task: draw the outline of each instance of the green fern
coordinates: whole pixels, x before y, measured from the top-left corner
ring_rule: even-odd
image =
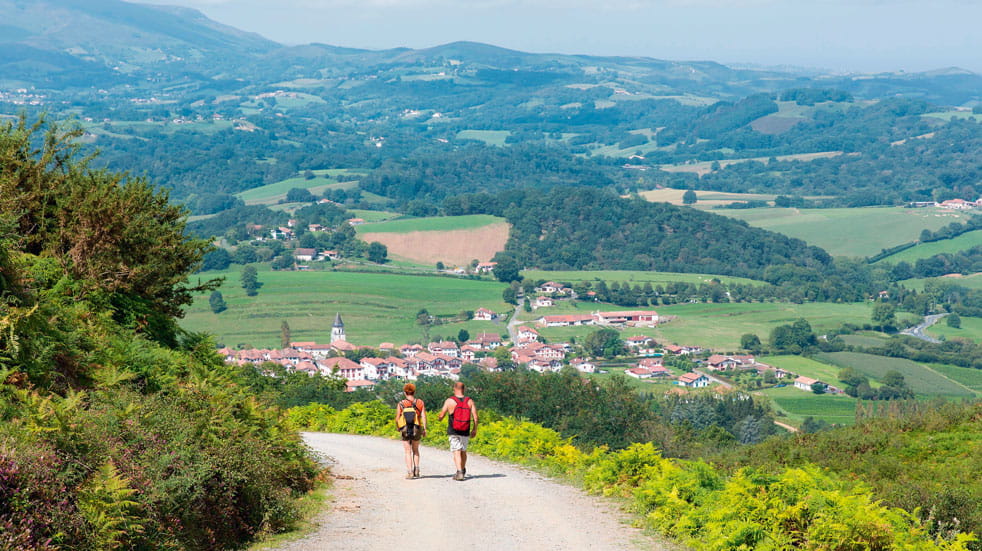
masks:
[[[94,549],[107,550],[120,549],[124,544],[128,536],[142,532],[142,527],[138,513],[139,503],[131,498],[137,491],[129,487],[128,481],[119,474],[114,464],[110,461],[104,464],[96,471],[92,475],[79,491],[78,508],[85,520],[90,534],[89,541],[91,541]]]

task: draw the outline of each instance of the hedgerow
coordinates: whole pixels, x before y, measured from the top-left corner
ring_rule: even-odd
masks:
[[[898,508],[885,506],[873,498],[869,489],[813,465],[780,468],[777,472],[748,467],[727,473],[707,463],[664,458],[652,443],[637,443],[615,452],[600,445],[587,454],[555,431],[527,421],[497,416],[482,412],[482,424],[469,449],[486,456],[540,468],[575,481],[591,493],[628,498],[629,507],[637,516],[639,525],[652,528],[698,550],[780,550],[799,549],[849,551],[857,550],[928,550],[965,551],[976,538],[971,534],[953,534],[950,539],[933,538],[916,515]],[[355,404],[342,411],[318,404],[290,409],[288,417],[298,428],[395,437],[394,412],[381,401]],[[432,418],[427,442],[445,446],[445,438]]]

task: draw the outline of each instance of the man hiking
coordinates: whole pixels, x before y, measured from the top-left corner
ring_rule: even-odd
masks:
[[[416,386],[411,383],[406,383],[403,389],[405,398],[398,403],[396,410],[396,425],[400,432],[404,447],[407,470],[406,479],[419,478],[420,446],[420,441],[427,431],[427,424],[424,400],[415,398]]]
[[[446,400],[437,418],[442,421],[445,416],[449,414],[449,419],[447,431],[455,465],[457,470],[453,478],[458,481],[464,480],[466,475],[467,447],[470,437],[476,436],[478,421],[478,415],[476,405],[473,400],[465,395],[465,385],[461,382],[455,382],[453,389],[455,394]]]

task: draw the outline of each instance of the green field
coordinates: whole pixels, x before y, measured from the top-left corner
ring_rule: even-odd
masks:
[[[982,273],[976,273],[964,277],[942,278],[918,278],[901,281],[901,283],[908,288],[919,290],[923,290],[925,282],[931,279],[936,279],[943,282],[949,282],[954,283],[960,286],[972,289],[982,290]]]
[[[882,250],[916,240],[923,229],[935,231],[952,222],[965,220],[969,215],[936,208],[912,209],[897,207],[867,207],[861,208],[816,209],[770,208],[736,210],[724,209],[713,212],[742,220],[752,225],[791,236],[823,248],[833,255],[863,257],[875,255]]]
[[[247,204],[273,204],[285,198],[288,191],[294,188],[308,189],[315,195],[321,194],[328,188],[348,189],[356,186],[358,182],[338,182],[334,178],[341,174],[349,174],[349,169],[330,169],[328,170],[313,170],[315,177],[309,180],[300,175],[274,183],[244,191],[236,195]]]
[[[348,209],[348,212],[355,218],[362,218],[368,223],[380,222],[405,216],[402,213],[374,210]]]
[[[779,388],[768,389],[760,392],[772,400],[776,410],[785,413],[788,419],[799,425],[808,416],[831,423],[845,425],[855,424],[856,399],[847,396],[823,394],[819,395],[797,389],[790,386]]]
[[[456,135],[456,139],[463,140],[471,140],[482,141],[488,145],[505,146],[505,139],[511,135],[511,131],[505,130],[500,131],[492,130],[462,130]]]
[[[982,229],[962,234],[954,238],[920,244],[880,260],[876,263],[897,263],[903,261],[913,264],[919,259],[928,258],[935,255],[945,253],[953,253],[970,249],[976,246],[982,245]]]
[[[464,216],[434,217],[400,219],[377,223],[368,223],[361,225],[356,228],[359,234],[366,233],[407,233],[417,231],[445,231],[474,229],[505,221],[503,218],[487,215],[466,215]]]
[[[758,358],[758,361],[770,365],[792,372],[800,376],[804,376],[816,379],[829,384],[836,385],[838,380],[837,373],[841,368],[817,361],[803,356],[783,355],[779,356],[767,356]]]
[[[843,367],[852,367],[872,379],[880,380],[889,371],[897,371],[903,375],[907,383],[916,394],[928,396],[940,395],[945,396],[975,396],[976,392],[962,384],[927,366],[903,358],[892,358],[852,352],[820,353],[819,359]]]
[[[881,346],[887,341],[888,337],[885,333],[881,333],[872,331],[865,331],[846,335],[840,335],[841,340],[850,346],[871,347]]]
[[[532,280],[547,280],[572,283],[586,281],[604,280],[608,283],[615,282],[623,282],[643,284],[647,282],[653,285],[683,282],[697,284],[708,283],[713,279],[717,279],[726,284],[747,284],[770,285],[766,282],[739,277],[704,274],[639,271],[560,271],[524,270],[521,275]]]
[[[974,317],[961,316],[961,327],[957,329],[948,326],[944,317],[927,330],[927,334],[937,337],[943,336],[948,339],[957,337],[969,339],[978,342],[982,341],[982,318]]]
[[[291,327],[293,340],[312,340],[325,343],[330,342],[330,329],[336,312],[340,312],[345,321],[349,341],[356,344],[376,346],[381,342],[402,343],[420,341],[423,333],[415,321],[418,310],[425,308],[432,314],[450,316],[462,311],[486,307],[498,312],[510,311],[500,299],[504,284],[492,281],[377,273],[314,271],[306,272],[273,272],[260,265],[259,279],[263,284],[257,297],[247,297],[239,284],[239,270],[201,273],[202,278],[225,276],[227,280],[221,289],[229,309],[216,316],[209,308],[207,295],[199,297],[191,307],[181,325],[188,330],[213,333],[219,342],[229,346],[244,344],[259,347],[278,347],[280,342],[280,325],[285,319]],[[503,324],[469,321],[432,327],[429,336],[455,336],[462,327],[474,334],[481,331],[507,333]]]
[[[982,370],[978,369],[931,363],[933,364],[925,364],[932,369],[940,373],[946,377],[978,392],[982,395]]]
[[[625,337],[642,334],[655,338],[658,342],[708,347],[716,351],[730,352],[739,350],[740,337],[746,333],[756,333],[764,341],[776,325],[788,324],[802,317],[807,319],[818,334],[847,322],[862,324],[869,321],[871,306],[864,303],[836,304],[830,303],[733,303],[711,304],[698,303],[651,307],[662,316],[676,316],[678,318],[653,328],[627,328],[622,333]],[[629,308],[603,303],[560,301],[555,307],[538,309],[532,313],[521,312],[518,319],[531,321],[545,315],[580,313],[585,314],[597,310],[624,310]],[[538,328],[541,334],[549,340],[568,339],[573,336],[580,338],[598,329],[592,326]]]

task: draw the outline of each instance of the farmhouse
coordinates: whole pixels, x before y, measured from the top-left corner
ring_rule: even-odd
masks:
[[[576,358],[571,361],[570,365],[579,371],[585,373],[595,373],[597,369],[596,364],[586,359],[580,358]]]
[[[481,321],[492,321],[496,317],[496,313],[486,308],[481,307],[474,311],[473,319]]]
[[[625,375],[639,379],[644,379],[653,377],[651,370],[643,367],[638,367],[625,370]]]
[[[519,326],[516,331],[518,343],[536,342],[539,338],[539,333],[535,329],[525,326]]]
[[[497,264],[496,262],[482,262],[478,263],[475,269],[477,273],[489,273],[493,271]]]
[[[297,248],[294,252],[294,258],[298,261],[303,261],[307,262],[315,260],[317,257],[317,250],[312,248]]]
[[[648,342],[654,340],[647,336],[641,335],[639,336],[635,336],[625,339],[625,344],[630,348],[638,348],[643,346],[647,344]]]
[[[502,340],[500,335],[493,333],[482,332],[475,338],[468,341],[468,344],[478,347],[481,350],[492,350],[502,345]]]
[[[428,345],[427,348],[430,353],[437,355],[441,354],[450,357],[455,358],[459,356],[459,348],[457,344],[451,341],[442,341],[440,342],[433,342]]]
[[[818,380],[803,376],[798,376],[794,381],[793,386],[801,390],[810,391],[814,391],[815,385],[821,383]]]
[[[347,221],[349,225],[354,226],[361,225],[365,223],[365,220],[361,218],[352,218]]]
[[[939,207],[948,209],[959,210],[971,209],[976,207],[978,205],[974,202],[972,202],[961,199],[951,199],[942,202],[938,204]]]
[[[678,385],[693,388],[702,388],[709,385],[709,378],[702,374],[698,373],[686,373],[679,377],[678,381]]]
[[[542,316],[537,322],[540,326],[553,327],[575,326],[586,325],[591,325],[595,324],[595,319],[593,315],[553,315],[551,316]]]
[[[671,345],[667,345],[663,347],[665,351],[675,355],[688,355],[701,353],[703,349],[700,347],[687,346]]]
[[[400,347],[400,353],[406,358],[412,358],[418,353],[424,350],[422,346],[417,344],[408,344]]]
[[[562,284],[550,281],[543,284],[535,288],[535,292],[542,293],[547,293],[566,294],[571,290]]]
[[[550,307],[554,306],[555,302],[551,297],[545,296],[538,296],[535,301],[534,305],[536,308],[545,307]]]
[[[364,380],[347,380],[345,392],[353,392],[359,390],[369,390],[369,391],[374,389],[374,384],[372,381]]]
[[[615,311],[613,312],[596,312],[594,316],[598,325],[627,325],[653,327],[657,325],[659,317],[656,311]]]

